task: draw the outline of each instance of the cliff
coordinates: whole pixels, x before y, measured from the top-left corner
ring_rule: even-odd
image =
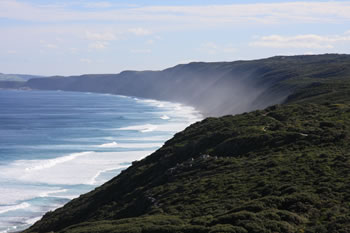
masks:
[[[145,80],[135,85],[144,97],[153,93],[140,87],[154,88],[147,81],[157,73],[164,83],[177,83],[164,74],[180,72],[179,76],[191,83],[185,68],[191,67],[191,78],[195,72],[199,80],[215,79],[219,87],[228,80],[253,85],[253,89],[260,89],[259,94],[250,100],[251,105],[270,99],[270,103],[283,101],[283,105],[275,105],[264,109],[236,115],[229,115],[217,118],[211,117],[190,126],[182,132],[178,133],[161,148],[141,161],[135,161],[131,167],[100,187],[71,201],[63,207],[48,213],[38,222],[25,232],[127,232],[132,233],[165,232],[201,232],[205,233],[224,232],[267,232],[350,232],[350,182],[350,92],[349,55],[325,55],[319,56],[277,57],[259,61],[209,64],[201,63],[182,65],[160,72],[135,72],[106,76],[101,79],[118,83],[115,93],[127,94],[130,80]],[[60,87],[84,91],[82,86],[67,85],[69,81],[79,83],[84,79],[95,82],[98,77],[84,77],[52,78],[58,82],[53,86],[47,86],[50,79],[33,80],[28,82],[32,87],[55,88],[61,83]],[[241,99],[232,98],[219,103],[231,110]],[[211,76],[216,69],[221,71],[221,78]],[[183,95],[189,95],[187,85],[183,85]],[[164,93],[156,94],[160,98],[166,98]],[[197,93],[196,88],[192,87],[192,92]],[[205,77],[199,75],[208,71]],[[214,106],[206,110],[215,110],[214,101]],[[106,86],[101,92],[108,91]]]
[[[178,102],[196,107],[206,116],[220,116],[228,114],[235,114],[264,108],[271,105],[281,103],[296,89],[317,82],[323,83],[325,80],[345,77],[350,74],[350,55],[325,54],[327,55],[301,56],[281,56],[258,60],[247,61],[205,63],[200,62],[180,65],[160,71],[124,71],[119,74],[89,75],[63,77],[59,76],[31,79],[23,85],[32,89],[78,91],[108,93]]]

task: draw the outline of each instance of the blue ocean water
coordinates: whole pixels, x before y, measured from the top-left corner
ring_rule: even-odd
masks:
[[[141,159],[161,147],[164,142],[176,133],[202,117],[193,108],[174,103],[105,94],[52,91],[36,91],[0,90],[0,232],[8,232],[22,230],[28,227],[40,218],[46,212],[61,206],[71,199],[91,190],[115,176],[122,170],[130,165],[132,161]]]

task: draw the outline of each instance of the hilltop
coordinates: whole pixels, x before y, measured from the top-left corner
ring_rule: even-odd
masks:
[[[280,56],[257,60],[248,61],[220,62],[209,63],[199,62],[178,65],[161,71],[125,71],[118,74],[114,74],[71,76],[66,77],[58,76],[31,79],[23,83],[8,83],[0,82],[0,87],[15,87],[22,86],[28,88],[43,90],[58,90],[108,93],[177,102],[195,107],[206,116],[222,116],[228,114],[235,114],[264,108],[271,105],[282,103],[292,93],[297,89],[311,84],[328,82],[329,79],[335,80],[350,76],[350,55],[326,54],[325,55],[293,56]]]

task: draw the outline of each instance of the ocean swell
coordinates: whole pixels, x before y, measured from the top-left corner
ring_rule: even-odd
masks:
[[[61,92],[27,92],[21,91],[13,92],[9,91],[5,94],[13,99],[19,98],[17,105],[3,105],[0,98],[0,107],[15,119],[19,119],[17,125],[11,121],[15,130],[4,128],[5,135],[0,135],[0,139],[13,140],[7,143],[0,141],[0,150],[10,151],[17,159],[2,160],[0,164],[0,184],[1,188],[0,197],[0,232],[21,231],[40,219],[43,214],[62,205],[71,199],[91,190],[117,175],[122,170],[130,166],[131,162],[143,158],[162,146],[164,142],[177,132],[184,129],[193,122],[201,119],[201,115],[193,108],[163,101],[136,99],[130,97],[110,95]],[[24,101],[30,107],[26,108],[19,108]],[[9,123],[3,123],[7,128]],[[23,144],[18,140],[23,138]],[[18,104],[18,108],[11,112]],[[21,113],[24,109],[28,111]],[[28,103],[32,100],[33,104]]]

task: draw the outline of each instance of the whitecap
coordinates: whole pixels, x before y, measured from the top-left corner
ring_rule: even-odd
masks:
[[[142,133],[155,131],[158,127],[157,125],[151,124],[146,124],[144,125],[138,125],[125,127],[117,128],[120,130],[133,130],[137,131],[142,132]]]
[[[114,141],[110,143],[106,143],[98,146],[98,147],[103,148],[111,148],[118,147],[118,143]]]
[[[90,182],[89,183],[90,185],[94,185],[97,184],[97,179],[100,175],[101,176],[102,173],[104,173],[115,170],[123,168],[126,168],[130,165],[122,165],[117,167],[105,169],[97,172],[95,176],[91,178]]]
[[[30,207],[30,204],[26,202],[23,202],[23,203],[15,205],[7,206],[0,206],[0,214],[6,213],[12,211],[14,211],[20,209],[24,209]]]
[[[137,125],[125,127],[108,129],[109,130],[131,130],[138,131],[143,133],[155,131],[160,132],[178,132],[183,130],[190,125],[189,124],[188,122],[177,122],[179,123],[174,122],[174,123],[163,124],[155,125],[153,124]]]
[[[102,148],[116,148],[133,149],[142,149],[142,148],[146,149],[158,147],[156,148],[162,147],[163,143],[121,143],[111,142],[113,143],[108,143],[96,146]]]
[[[200,114],[193,108],[175,103],[153,100],[146,100],[134,98],[138,102],[153,107],[145,109],[150,109],[147,116],[151,116],[151,121],[139,121],[130,126],[112,130],[134,130],[145,134],[130,132],[117,132],[117,134],[105,134],[109,136],[89,138],[88,135],[82,135],[83,138],[67,139],[69,145],[65,144],[59,145],[27,145],[37,149],[54,149],[58,151],[67,151],[68,149],[85,148],[82,150],[92,150],[87,152],[68,154],[57,158],[38,160],[19,160],[11,162],[7,164],[0,165],[1,188],[0,197],[0,203],[4,206],[17,205],[16,203],[28,202],[31,206],[23,211],[25,213],[29,211],[35,213],[41,214],[49,209],[54,209],[62,205],[65,199],[72,199],[102,183],[114,176],[122,169],[124,169],[130,165],[131,161],[139,160],[150,154],[157,148],[161,146],[165,140],[169,139],[171,135],[183,129],[193,122],[201,119]],[[92,152],[97,148],[103,148],[119,148],[128,149],[128,152]],[[87,129],[95,129],[101,131],[106,130],[92,125],[88,125],[84,128],[76,126],[76,130]],[[32,224],[40,218],[34,219],[37,215],[26,216],[27,224]],[[132,99],[132,97],[120,96],[119,97]],[[109,111],[108,107],[103,109],[104,112]],[[58,205],[52,206],[51,201]],[[83,110],[90,110],[84,106]],[[0,227],[0,232],[5,229]],[[77,144],[71,143],[76,140]],[[2,184],[6,184],[5,188]],[[49,206],[43,206],[49,204]]]
[[[21,185],[21,183],[14,185],[3,184],[1,183],[0,201],[0,205],[17,205],[15,204],[21,201],[28,200],[29,200],[44,194],[44,193],[54,191],[60,190],[60,188],[56,187],[50,187],[39,185],[34,184],[30,185],[29,184]],[[12,175],[18,175],[24,171],[19,169],[11,168],[4,172],[12,173],[10,174]],[[1,174],[1,178],[6,178],[5,175]],[[9,177],[11,175],[9,174],[8,174]]]
[[[52,194],[63,193],[69,191],[66,189],[59,189],[61,190],[57,190],[44,192],[40,194],[39,193],[39,197],[48,197],[52,195]],[[55,194],[54,196],[56,196]]]
[[[166,115],[163,115],[159,118],[165,120],[171,119],[170,118],[170,117]]]
[[[121,166],[120,164],[126,161],[131,161],[138,160],[150,154],[154,150],[136,150],[138,151],[115,152],[101,152],[77,153],[85,156],[68,157],[71,159],[66,159],[67,156],[62,157],[62,160],[55,159],[55,164],[50,160],[18,160],[4,166],[0,166],[0,177],[10,180],[13,182],[37,183],[55,185],[67,185],[90,184],[93,177],[101,170],[116,168]],[[0,197],[7,198],[0,193]],[[37,195],[37,196],[44,192],[40,191]],[[52,192],[56,190],[48,190]],[[136,145],[141,146],[145,145]]]
[[[25,168],[25,171],[41,170],[53,167],[61,163],[64,163],[75,159],[81,156],[84,156],[92,153],[94,153],[90,151],[88,152],[74,153],[67,156],[59,157],[54,159],[44,160],[36,160],[39,161],[39,164],[34,166]]]

